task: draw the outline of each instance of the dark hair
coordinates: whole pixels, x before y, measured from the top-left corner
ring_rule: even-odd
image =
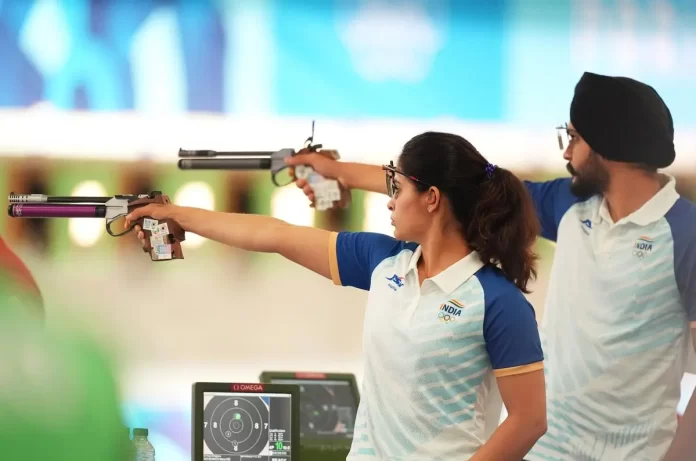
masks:
[[[453,213],[462,227],[465,239],[470,247],[479,253],[483,261],[499,266],[506,277],[525,293],[529,293],[528,282],[536,278],[536,261],[538,257],[532,250],[539,232],[539,222],[530,196],[524,184],[510,171],[497,167],[493,168],[471,143],[460,136],[448,133],[426,132],[415,137],[406,143],[399,159],[399,166],[406,175],[413,176],[424,183],[414,182],[418,190],[425,191],[430,189],[426,183],[438,188],[449,200]]]

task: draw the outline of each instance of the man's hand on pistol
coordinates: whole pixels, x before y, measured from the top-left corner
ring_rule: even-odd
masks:
[[[286,158],[285,163],[294,168],[305,166],[311,167],[315,172],[328,179],[333,179],[337,180],[341,194],[341,198],[339,202],[334,202],[333,208],[347,208],[351,202],[351,192],[345,185],[337,174],[336,167],[337,161],[319,153],[301,153]],[[316,197],[312,186],[306,179],[297,179],[295,182],[296,186],[302,190],[311,202],[310,206],[314,208]]]

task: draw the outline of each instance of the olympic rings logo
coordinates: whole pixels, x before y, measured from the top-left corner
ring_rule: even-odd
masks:
[[[450,323],[454,321],[455,320],[454,317],[441,311],[441,312],[438,313],[438,317],[441,322],[446,323]]]
[[[643,236],[638,239],[635,244],[632,254],[635,258],[642,259],[647,256],[652,252],[654,243],[653,239],[649,237]]]

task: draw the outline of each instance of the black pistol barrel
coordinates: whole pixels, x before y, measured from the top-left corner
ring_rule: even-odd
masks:
[[[178,156],[181,158],[203,158],[226,157],[230,157],[234,158],[239,157],[269,157],[274,153],[271,151],[226,151],[204,150],[187,150],[179,148]]]
[[[211,158],[207,159],[199,158],[183,158],[178,161],[178,168],[184,170],[270,170],[271,166],[271,157],[266,158]]]

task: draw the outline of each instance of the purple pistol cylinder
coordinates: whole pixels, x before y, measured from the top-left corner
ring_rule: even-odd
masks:
[[[8,208],[8,215],[12,217],[29,218],[92,218],[105,217],[106,209],[105,205],[64,205],[25,203],[23,204],[11,204]]]

